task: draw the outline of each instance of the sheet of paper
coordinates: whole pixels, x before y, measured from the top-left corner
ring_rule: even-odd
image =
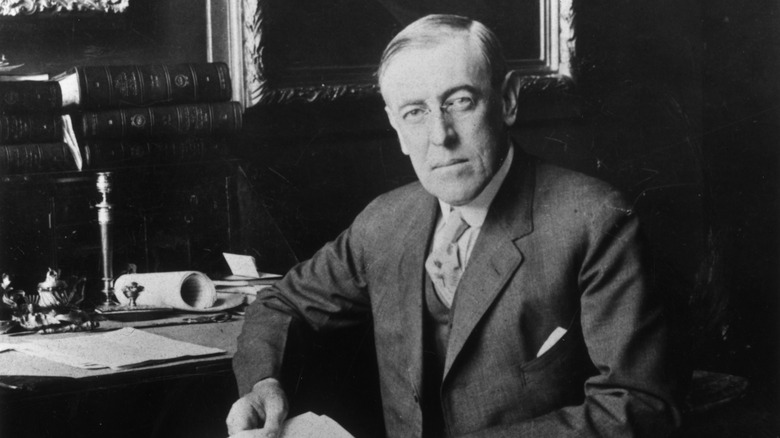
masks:
[[[308,412],[291,418],[286,421],[280,438],[319,438],[323,437],[334,438],[353,438],[353,436],[332,419],[324,415],[318,415],[312,412]]]
[[[85,335],[55,339],[38,339],[14,345],[15,350],[72,366],[87,369],[107,368],[124,369],[187,358],[224,353],[224,350],[178,341],[129,327],[118,330],[99,334]]]
[[[256,267],[256,262],[253,256],[226,253],[222,253],[233,275],[255,278],[260,278],[261,276]]]
[[[231,282],[247,282],[243,284],[257,284],[252,281],[259,280],[273,280],[283,277],[280,274],[268,273],[258,271],[254,257],[246,255],[222,253],[231,271],[232,275],[226,277],[222,279],[214,280],[215,284]]]
[[[274,284],[277,280],[281,278],[281,275],[271,274],[261,274],[264,276],[260,278],[242,276],[232,275],[219,279],[211,280],[216,287],[225,287],[246,286],[250,285],[267,286]]]

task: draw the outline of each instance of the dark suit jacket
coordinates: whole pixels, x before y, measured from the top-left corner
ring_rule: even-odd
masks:
[[[535,161],[518,150],[510,172],[488,213],[454,298],[452,323],[441,390],[442,409],[450,436],[488,436],[559,437],[564,436],[659,437],[668,434],[680,420],[672,398],[672,374],[669,369],[668,333],[659,303],[648,288],[638,237],[638,221],[629,206],[615,190],[594,178]],[[387,193],[370,204],[344,233],[290,273],[249,307],[234,366],[242,395],[261,378],[279,375],[289,331],[301,323],[319,331],[358,324],[370,311],[373,321],[387,436],[403,438],[421,436],[422,339],[424,263],[437,215],[438,202],[417,183]],[[569,329],[566,335],[541,357],[535,357],[541,345],[557,326]]]

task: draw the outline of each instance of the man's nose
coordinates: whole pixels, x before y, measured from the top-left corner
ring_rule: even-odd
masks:
[[[451,145],[456,135],[456,133],[451,119],[447,113],[441,110],[435,110],[430,113],[428,120],[429,140],[431,144],[447,147]]]

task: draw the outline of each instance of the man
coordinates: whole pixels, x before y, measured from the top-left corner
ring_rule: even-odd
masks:
[[[383,55],[378,74],[388,117],[420,181],[383,195],[369,205],[344,233],[290,273],[249,307],[234,366],[242,396],[233,406],[227,420],[229,432],[264,427],[245,436],[275,436],[287,412],[287,398],[278,381],[289,334],[301,324],[320,331],[357,325],[370,312],[373,321],[386,433],[389,437],[490,436],[556,437],[563,436],[665,436],[679,423],[668,364],[667,330],[658,305],[647,287],[637,236],[637,219],[616,191],[595,179],[536,161],[510,142],[507,129],[516,119],[518,80],[506,68],[495,36],[481,24],[462,17],[438,15],[420,18],[396,36]]]

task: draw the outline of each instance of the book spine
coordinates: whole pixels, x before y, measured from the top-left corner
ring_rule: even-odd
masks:
[[[0,145],[59,142],[63,140],[63,123],[62,116],[50,114],[33,114],[29,115],[19,114],[13,115],[0,115]]]
[[[62,109],[62,93],[59,83],[51,81],[24,81],[4,82],[0,81],[0,113],[22,113],[38,111],[56,111]]]
[[[97,141],[85,142],[81,147],[86,169],[98,169],[108,167],[184,163],[207,161],[226,156],[228,148],[227,144],[224,140],[218,139],[194,137],[187,137],[182,139],[157,141]]]
[[[79,78],[80,98],[80,108],[88,110],[114,108],[201,102],[217,102],[226,101],[231,98],[232,89],[228,66],[224,63],[195,63],[168,65],[164,64],[109,66],[84,66],[76,69]]]
[[[0,146],[0,174],[4,175],[71,170],[77,169],[72,152],[66,143],[43,143],[41,144],[27,144]]]
[[[235,133],[242,128],[242,112],[240,104],[236,102],[222,102],[153,107],[120,109],[82,113],[80,134],[86,139],[100,138],[111,139],[165,138],[187,136],[198,136]]]

